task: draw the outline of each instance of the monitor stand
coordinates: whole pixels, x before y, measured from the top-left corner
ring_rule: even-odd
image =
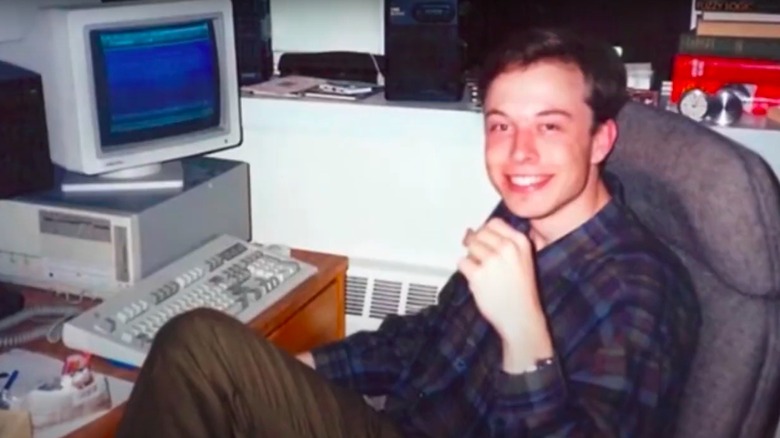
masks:
[[[182,165],[180,161],[170,161],[164,163],[135,167],[93,176],[70,172],[64,174],[61,184],[61,191],[66,194],[103,194],[110,192],[182,191],[184,184],[184,178]]]

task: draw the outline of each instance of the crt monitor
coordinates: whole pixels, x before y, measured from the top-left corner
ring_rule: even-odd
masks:
[[[39,72],[42,76],[52,161],[69,171],[62,187],[64,191],[94,191],[154,188],[175,188],[183,185],[179,159],[241,144],[240,109],[232,19],[231,0],[158,0],[149,2],[127,2],[46,7],[39,10],[33,24],[21,40],[0,44],[0,58]]]

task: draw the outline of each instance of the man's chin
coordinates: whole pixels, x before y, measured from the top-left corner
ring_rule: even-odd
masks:
[[[510,211],[516,216],[529,220],[541,219],[549,215],[550,211],[539,203],[532,203],[506,202],[505,200],[505,204]]]

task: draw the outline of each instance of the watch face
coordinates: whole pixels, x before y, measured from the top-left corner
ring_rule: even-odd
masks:
[[[680,113],[692,119],[699,121],[704,119],[708,111],[708,106],[709,104],[707,95],[702,90],[694,88],[684,93],[679,102],[678,107]]]

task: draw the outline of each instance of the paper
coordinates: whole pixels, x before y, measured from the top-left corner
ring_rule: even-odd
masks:
[[[280,77],[276,77],[260,83],[240,87],[243,92],[255,95],[277,96],[296,97],[301,97],[305,91],[326,81],[325,79],[294,75]]]
[[[10,391],[12,395],[24,394],[36,388],[44,382],[50,381],[52,377],[60,375],[63,368],[64,363],[57,359],[41,354],[19,349],[15,349],[0,355],[0,375],[9,374],[18,371]],[[34,429],[33,438],[55,438],[64,436],[106,414],[110,409],[93,413],[75,420],[39,429]],[[123,403],[128,399],[133,386],[131,382],[97,373],[93,373],[96,379],[106,377],[111,395],[111,408],[115,407]],[[1,380],[0,386],[4,385],[7,381]]]

